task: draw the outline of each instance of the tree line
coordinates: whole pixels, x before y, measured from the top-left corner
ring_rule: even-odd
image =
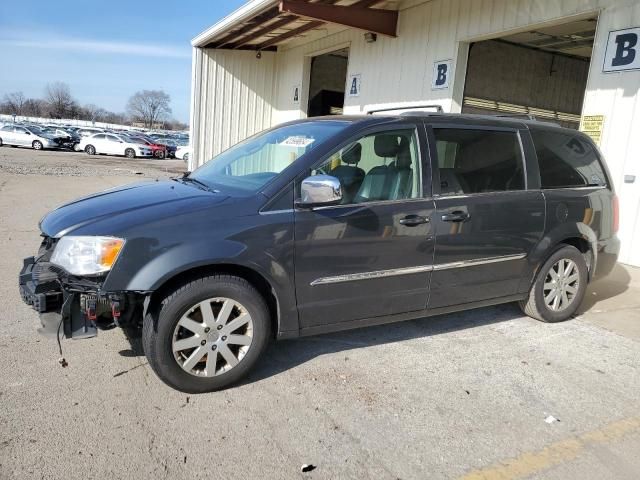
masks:
[[[0,103],[0,113],[22,117],[40,117],[56,119],[71,119],[120,124],[138,123],[148,128],[152,128],[161,124],[166,129],[177,129],[182,130],[187,128],[186,124],[171,119],[170,95],[161,90],[143,90],[135,93],[129,99],[125,113],[112,112],[92,104],[81,105],[73,96],[68,85],[63,82],[54,82],[46,85],[43,98],[28,98],[20,91],[5,94]]]

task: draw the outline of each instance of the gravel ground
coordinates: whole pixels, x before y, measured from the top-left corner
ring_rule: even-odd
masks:
[[[56,343],[36,335],[37,315],[20,301],[16,279],[23,257],[34,254],[38,245],[37,219],[56,205],[82,195],[139,179],[138,171],[148,178],[167,176],[163,167],[179,164],[0,148],[0,237],[4,241],[0,264],[0,303],[5,308],[0,330],[0,479],[174,478],[431,479],[636,479],[640,477],[640,272],[618,266],[612,277],[591,286],[578,318],[561,324],[544,324],[522,316],[515,306],[509,305],[272,344],[259,368],[240,386],[216,394],[186,395],[170,389],[159,381],[147,365],[137,337],[126,337],[120,329],[103,332],[95,339],[62,342],[68,368],[60,368]],[[312,464],[316,469],[301,473],[302,464]],[[65,168],[78,172],[78,177],[61,174]],[[23,169],[23,173],[9,173],[8,167]]]
[[[0,174],[61,176],[69,177],[116,176],[138,176],[157,177],[174,176],[185,170],[185,161],[168,159],[162,160],[140,159],[129,160],[124,157],[105,156],[101,155],[90,156],[83,152],[75,152],[55,150],[37,151],[30,149],[4,146],[0,148]]]

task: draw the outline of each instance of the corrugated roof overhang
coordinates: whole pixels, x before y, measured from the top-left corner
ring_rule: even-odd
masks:
[[[383,7],[389,3],[382,0],[253,0],[212,26],[193,39],[191,44],[195,47],[225,49],[245,49],[261,51],[275,50],[278,45],[329,24],[341,25],[390,36],[396,36],[398,11]]]

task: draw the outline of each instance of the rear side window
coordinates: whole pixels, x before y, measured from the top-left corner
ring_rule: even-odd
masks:
[[[435,133],[440,180],[441,195],[453,195],[520,190],[525,189],[525,179],[521,147],[517,134],[513,132],[481,130],[436,128]]]
[[[540,169],[541,185],[542,189],[594,186],[607,186],[606,177],[599,159],[598,153],[594,146],[580,135],[546,130],[532,130],[531,133],[536,150]]]

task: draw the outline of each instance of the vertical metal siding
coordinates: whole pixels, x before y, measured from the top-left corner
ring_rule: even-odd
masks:
[[[193,150],[192,165],[195,167],[243,139],[270,126],[272,122],[275,62],[275,53],[263,51],[261,59],[256,58],[255,52],[245,51],[227,51],[207,49],[195,49],[194,56],[193,101],[191,115],[191,141]]]

